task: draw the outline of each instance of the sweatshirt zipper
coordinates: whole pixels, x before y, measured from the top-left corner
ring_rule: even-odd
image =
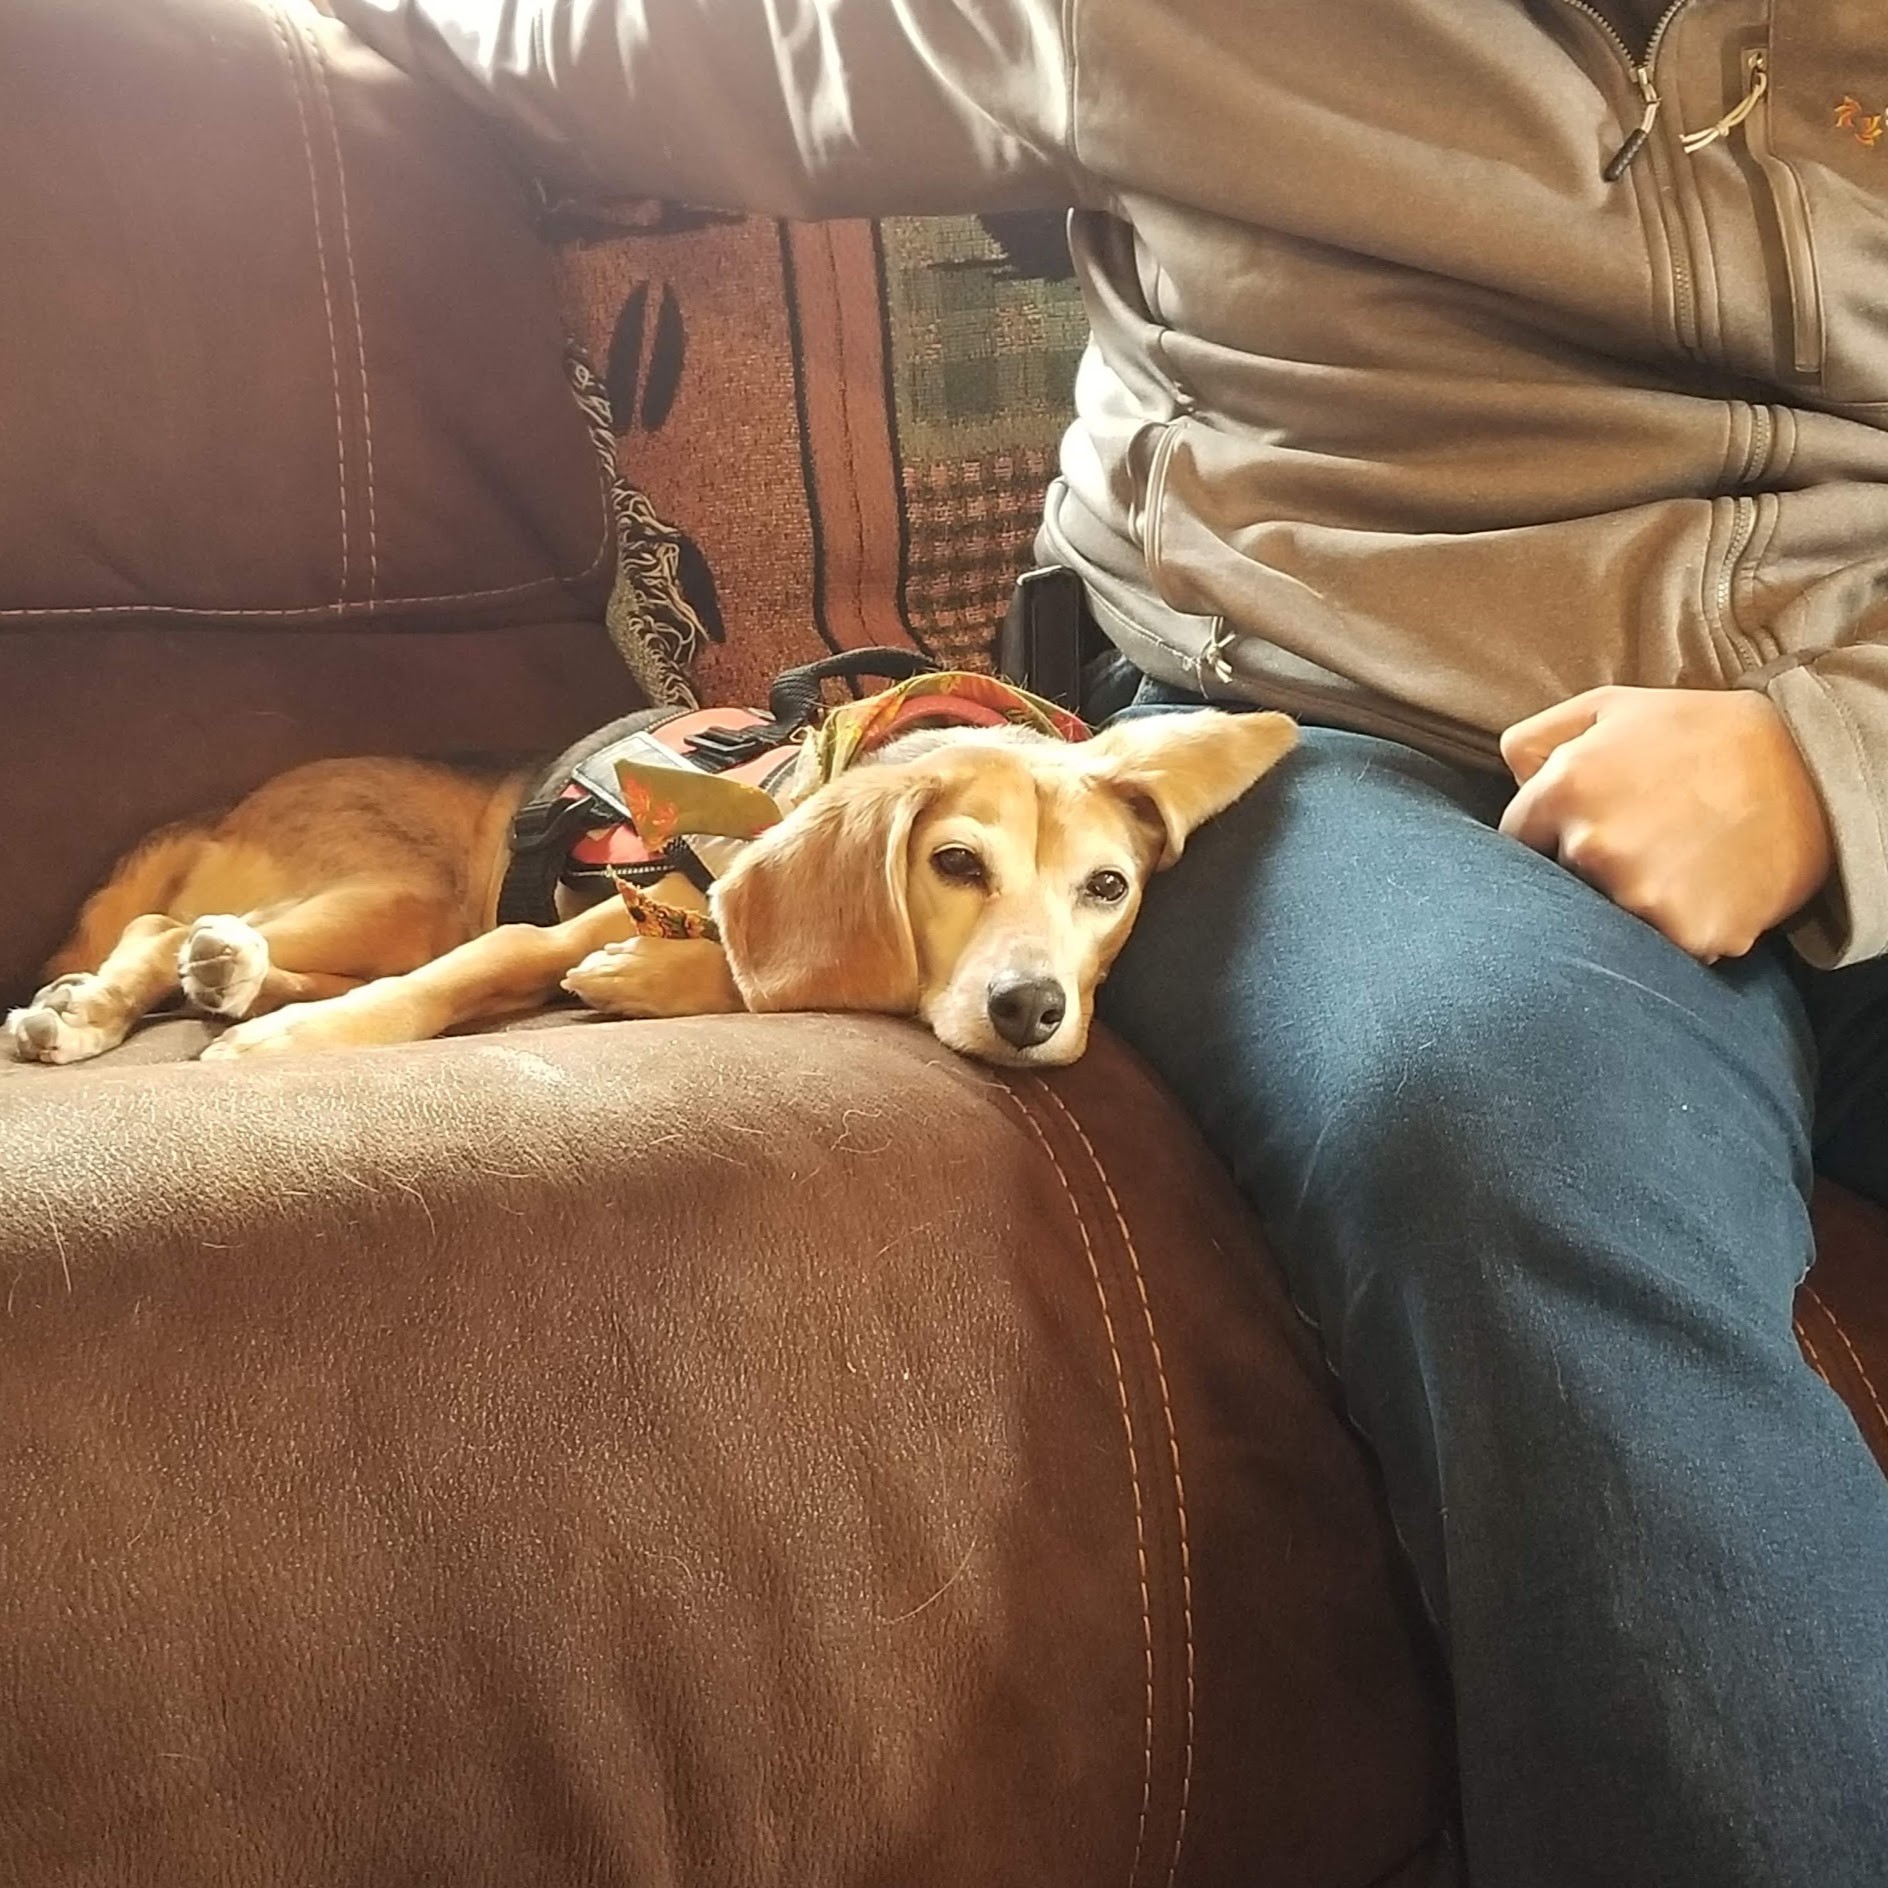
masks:
[[[1588,0],[1563,0],[1566,4],[1591,19],[1619,52],[1644,103],[1640,122],[1602,169],[1606,182],[1616,182],[1645,146],[1656,123],[1663,103],[1651,75],[1665,32],[1690,0],[1672,0],[1657,20],[1643,55],[1638,57],[1608,18]]]
[[[1755,500],[1744,494],[1731,499],[1731,523],[1726,546],[1719,564],[1716,601],[1718,622],[1725,635],[1741,645],[1746,666],[1757,667],[1764,658],[1753,650],[1737,629],[1734,607],[1734,587],[1738,567],[1755,534],[1757,507]]]
[[[1819,283],[1803,188],[1795,169],[1771,148],[1767,108],[1750,110],[1741,122],[1747,150],[1766,182],[1782,240],[1790,312],[1792,368],[1797,375],[1820,380],[1825,364],[1824,325]],[[1747,98],[1760,97],[1768,91],[1767,56],[1760,48],[1746,54]]]
[[[1589,17],[1616,49],[1644,102],[1641,120],[1601,170],[1606,182],[1616,183],[1649,142],[1664,103],[1654,81],[1654,67],[1664,36],[1690,0],[1671,0],[1656,21],[1642,57],[1637,55],[1607,18],[1588,0],[1564,0],[1564,4]],[[1698,316],[1684,221],[1670,217],[1661,203],[1659,214],[1665,226],[1673,293],[1672,316],[1676,340],[1682,351],[1695,357],[1700,351]]]

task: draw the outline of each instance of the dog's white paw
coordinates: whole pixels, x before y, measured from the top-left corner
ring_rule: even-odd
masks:
[[[58,979],[40,990],[29,1005],[13,1010],[6,1016],[3,1034],[17,1060],[57,1065],[76,1062],[95,1057],[122,1041],[122,1030],[113,1031],[87,1019],[88,1007],[106,994],[96,975],[79,973]]]
[[[650,961],[649,940],[639,937],[605,945],[583,957],[562,979],[562,987],[594,1010],[625,1017],[645,1017],[658,1013],[649,1008]]]
[[[638,1019],[676,1018],[737,1011],[742,1007],[720,944],[705,940],[637,937],[603,946],[578,962],[563,978],[563,987],[591,1008],[610,1015]]]
[[[257,999],[271,964],[267,942],[251,925],[231,915],[210,915],[195,920],[180,949],[178,969],[184,995],[190,1003],[209,1014],[237,1018],[245,1017]]]
[[[234,1024],[203,1049],[199,1059],[205,1061],[233,1060],[242,1057],[279,1055],[327,1046],[345,1037],[338,1037],[317,1012],[327,1009],[327,1003],[306,1003],[287,1007]]]

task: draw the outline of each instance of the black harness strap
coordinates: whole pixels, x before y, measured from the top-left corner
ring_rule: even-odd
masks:
[[[571,745],[539,774],[513,818],[510,831],[511,859],[500,890],[497,912],[498,924],[526,923],[542,926],[557,922],[556,890],[564,869],[570,844],[583,832],[611,821],[615,814],[588,794],[566,800],[564,795],[577,767],[599,749],[673,716],[672,709],[644,709],[618,719]]]

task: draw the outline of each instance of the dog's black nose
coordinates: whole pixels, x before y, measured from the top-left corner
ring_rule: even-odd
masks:
[[[1066,1014],[1066,996],[1060,984],[1049,977],[1000,974],[987,986],[987,1010],[991,1023],[1001,1037],[1015,1048],[1026,1049],[1044,1042],[1059,1028]]]

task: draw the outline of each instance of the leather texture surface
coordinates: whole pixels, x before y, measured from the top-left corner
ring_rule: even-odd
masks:
[[[38,622],[81,628],[139,620],[262,628],[359,619],[419,626],[568,621],[607,578],[611,540],[595,455],[562,375],[560,326],[519,183],[467,115],[364,49],[339,25],[290,0],[11,0],[0,33],[0,354],[17,368],[0,380],[0,506],[8,542],[0,574],[0,630]]]
[[[1835,1187],[1824,1187],[1816,1200],[1818,1262],[1798,1293],[1797,1334],[1807,1358],[1846,1401],[1883,1470],[1888,1474],[1888,1214]]]
[[[0,1876],[46,1887],[233,1882],[1290,1884],[1423,1880],[1448,1793],[1440,1707],[1367,1469],[1230,1186],[1137,1064],[1106,1042],[1068,1074],[999,1081],[902,1025],[818,1017],[568,1027],[256,1065],[19,1070],[0,1084],[0,1291],[0,1694]]]

